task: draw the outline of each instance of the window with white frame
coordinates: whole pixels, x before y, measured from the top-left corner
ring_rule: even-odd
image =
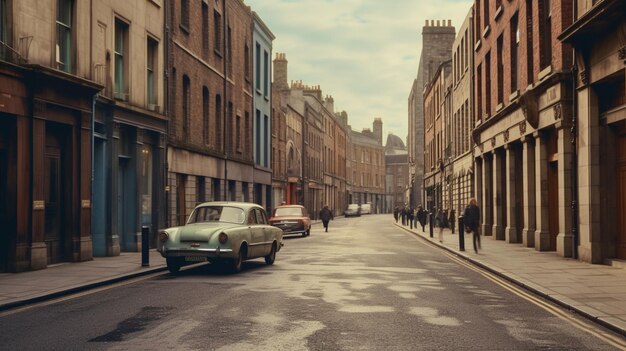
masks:
[[[73,67],[72,56],[73,45],[72,44],[73,6],[73,0],[59,0],[57,3],[57,16],[56,25],[57,31],[56,54],[56,61],[57,69],[67,72],[72,72]]]

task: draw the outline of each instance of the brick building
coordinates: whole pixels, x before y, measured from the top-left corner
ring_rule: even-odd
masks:
[[[169,145],[167,154],[168,170],[168,221],[170,225],[182,224],[197,203],[209,200],[229,200],[262,202],[266,192],[257,192],[254,181],[253,135],[252,114],[255,78],[253,74],[253,20],[251,10],[240,0],[222,0],[208,3],[202,0],[171,1],[167,19],[170,32],[168,44],[170,58],[168,66],[168,83]]]
[[[452,46],[452,103],[449,118],[446,124],[446,134],[449,139],[450,148],[447,157],[447,167],[451,167],[448,182],[449,209],[454,209],[457,217],[463,211],[474,191],[473,182],[473,161],[471,133],[475,123],[473,111],[473,96],[472,92],[473,76],[473,8],[471,8],[459,29],[456,37]]]
[[[575,50],[574,74],[575,94],[569,104],[573,105],[572,124],[577,135],[572,157],[577,167],[573,173],[572,188],[576,190],[572,195],[577,204],[575,215],[574,229],[577,254],[581,260],[596,263],[603,263],[615,259],[626,260],[626,68],[626,2],[617,0],[603,1],[584,1],[578,0],[573,2],[573,7],[563,7],[563,17],[575,19],[573,23],[558,36],[564,43],[573,45]]]
[[[447,121],[450,117],[451,103],[451,78],[452,60],[447,60],[440,64],[430,83],[426,88],[424,94],[425,141],[424,158],[424,173],[423,178],[427,209],[432,212],[441,209],[446,209],[450,207],[449,184],[451,168],[449,160],[450,140],[447,133]]]
[[[572,85],[569,70],[572,65],[571,49],[556,38],[571,22],[572,1],[564,0],[514,1],[475,0],[474,5],[474,112],[478,121],[473,133],[474,144],[476,193],[482,212],[482,234],[512,243],[518,243],[543,251],[556,251],[560,256],[571,257],[573,253],[571,198],[572,148],[570,140]]]

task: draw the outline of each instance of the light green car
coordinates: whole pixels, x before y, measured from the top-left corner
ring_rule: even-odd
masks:
[[[263,257],[268,265],[273,265],[277,253],[283,245],[283,231],[268,224],[268,218],[264,209],[257,204],[241,202],[207,202],[199,205],[195,208],[184,226],[173,227],[160,231],[157,249],[166,260],[168,269],[172,273],[177,273],[183,265],[195,262],[225,263],[234,272],[241,271],[243,261]]]

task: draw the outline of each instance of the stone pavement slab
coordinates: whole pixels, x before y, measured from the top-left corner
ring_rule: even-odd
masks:
[[[496,240],[491,236],[481,236],[481,250],[476,254],[473,249],[472,235],[464,233],[465,251],[459,251],[459,237],[448,229],[444,230],[443,244],[439,242],[437,228],[431,239],[427,225],[424,231],[395,223],[394,224],[428,241],[473,263],[561,306],[588,318],[626,337],[626,269],[603,265],[590,264],[573,259],[560,257],[554,252],[541,252],[525,247],[520,244],[511,244],[501,240]]]

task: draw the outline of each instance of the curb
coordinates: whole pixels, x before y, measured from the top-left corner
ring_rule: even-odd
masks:
[[[573,312],[590,321],[598,324],[614,332],[623,336],[626,336],[626,330],[616,325],[601,319],[598,317],[590,314],[576,307],[551,296],[548,294],[528,285],[505,274],[458,251],[429,239],[429,238],[415,232],[396,223],[392,223],[396,226],[417,237],[441,249],[443,249],[468,262],[502,278],[509,282],[559,306]]]
[[[148,268],[145,270],[118,276],[87,284],[66,289],[25,299],[0,305],[0,311],[4,311],[32,304],[46,301],[76,293],[89,290],[96,288],[147,275],[164,271],[167,271],[167,267],[156,267],[154,268]]]

